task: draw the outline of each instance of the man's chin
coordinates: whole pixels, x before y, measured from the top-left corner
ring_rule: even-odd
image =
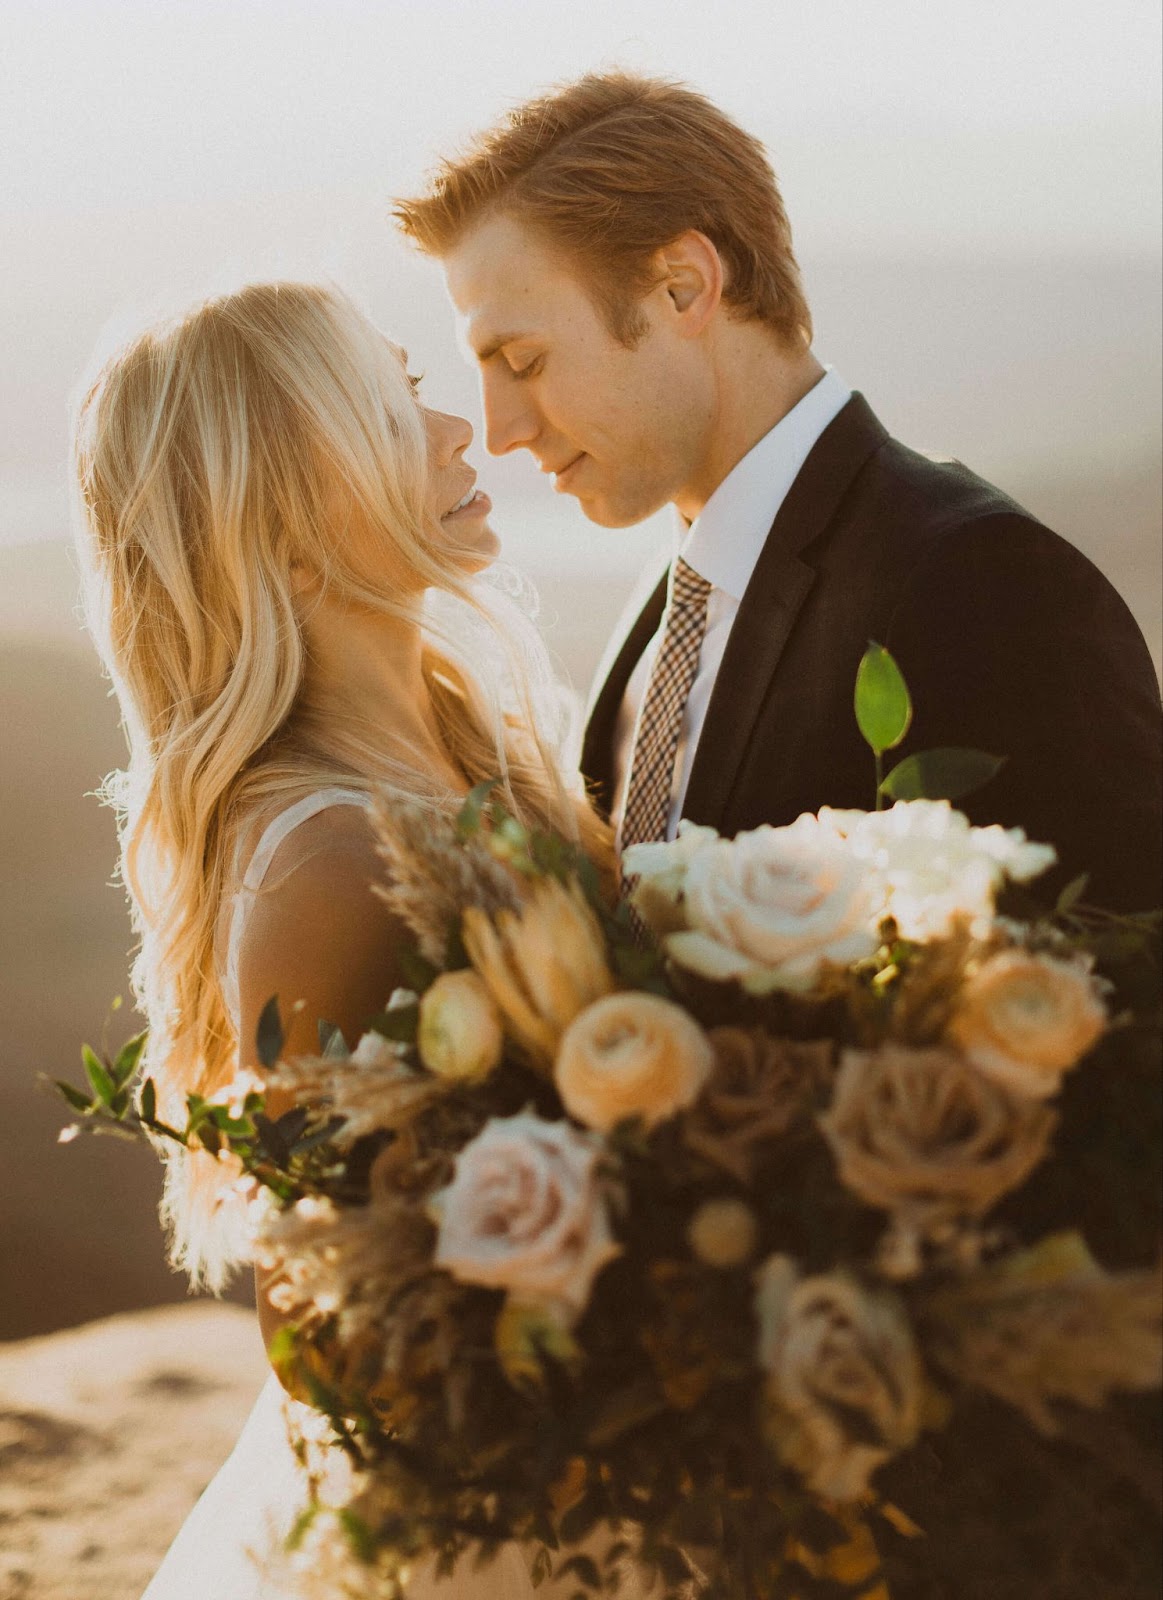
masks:
[[[661,509],[661,505],[649,505],[645,507],[616,505],[600,497],[575,495],[574,497],[587,520],[596,525],[611,529],[632,527],[644,521],[656,511]]]

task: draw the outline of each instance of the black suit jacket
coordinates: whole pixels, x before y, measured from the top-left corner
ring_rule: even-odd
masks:
[[[1109,582],[1082,554],[960,463],[931,460],[894,441],[857,393],[821,435],[777,514],[732,629],[691,771],[683,815],[728,835],[766,823],[781,824],[822,806],[872,808],[875,788],[873,759],[854,722],[853,695],[857,667],[870,638],[889,647],[909,682],[916,712],[909,737],[887,761],[936,746],[970,746],[1007,757],[1002,773],[960,804],[974,822],[1022,826],[1032,839],[1054,843],[1060,856],[1056,882],[1090,871],[1088,898],[1116,909],[1143,909],[1160,902],[1163,777],[1159,690],[1149,652],[1129,611]],[[630,629],[594,705],[583,749],[583,768],[607,810],[612,800],[613,738],[618,709],[634,666],[660,621],[665,599],[664,579]]]

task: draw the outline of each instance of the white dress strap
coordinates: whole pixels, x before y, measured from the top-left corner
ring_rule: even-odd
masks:
[[[308,794],[275,816],[262,832],[246,868],[239,891],[235,894],[230,919],[222,978],[223,994],[228,1011],[237,1031],[240,1022],[239,963],[242,937],[246,916],[280,846],[295,829],[323,811],[342,804],[370,808],[373,797],[362,791],[332,786]]]

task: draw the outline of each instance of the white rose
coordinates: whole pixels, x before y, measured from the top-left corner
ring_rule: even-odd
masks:
[[[588,1303],[594,1277],[620,1251],[611,1234],[608,1216],[595,1169],[602,1154],[602,1144],[565,1122],[546,1122],[530,1112],[493,1120],[457,1156],[453,1181],[429,1202],[439,1230],[434,1262],[461,1281],[507,1290],[523,1301],[541,1301],[561,1306],[569,1321],[576,1320]]]
[[[916,1441],[921,1421],[922,1368],[903,1306],[890,1292],[866,1290],[843,1272],[801,1278],[790,1256],[770,1257],[756,1273],[756,1313],[759,1326],[758,1362],[767,1375],[768,1431],[779,1457],[799,1471],[814,1492],[840,1502],[856,1501],[866,1495],[871,1474],[878,1466]]]
[[[778,988],[804,990],[815,984],[825,963],[848,964],[876,950],[877,897],[864,863],[836,831],[806,813],[788,827],[764,827],[704,846],[692,861],[686,877],[686,915],[690,930],[672,934],[665,940],[668,953],[679,964],[714,980],[738,979],[749,992],[764,994]]]
[[[650,929],[660,937],[685,925],[683,906],[687,877],[691,864],[706,847],[719,841],[716,830],[684,819],[679,824],[676,838],[672,841],[644,842],[630,846],[623,853],[621,864],[625,884],[630,888],[630,897],[637,912]]]
[[[966,919],[975,938],[987,936],[993,918],[995,898],[1007,877],[1023,883],[1045,871],[1057,859],[1053,847],[1029,842],[1021,828],[975,827],[947,801],[920,800],[897,803],[886,811],[867,813],[822,809],[819,823],[844,839],[882,885],[884,915],[893,916],[902,937],[918,942],[949,936],[956,919]]]

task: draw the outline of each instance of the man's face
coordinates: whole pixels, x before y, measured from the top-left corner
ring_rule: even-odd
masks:
[[[611,528],[635,524],[682,494],[701,468],[713,415],[713,388],[698,344],[680,336],[661,286],[640,302],[647,332],[632,351],[615,339],[579,277],[534,231],[507,217],[495,216],[478,225],[443,259],[448,287],[480,369],[487,449],[498,456],[525,447],[554,478],[556,491],[575,495],[589,520]]]

